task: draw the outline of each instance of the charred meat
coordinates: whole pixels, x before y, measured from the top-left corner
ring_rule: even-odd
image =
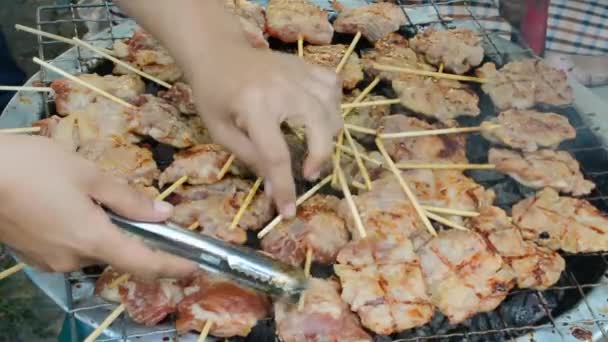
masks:
[[[354,34],[361,32],[363,36],[371,42],[375,42],[398,30],[401,26],[406,24],[407,20],[402,9],[394,4],[388,3],[373,3],[365,6],[354,8],[346,8],[336,0],[331,2],[332,5],[339,13],[334,23],[335,32]]]
[[[328,19],[327,12],[308,0],[269,0],[266,13],[267,23],[267,32],[272,36],[286,43],[292,43],[297,42],[300,35],[309,43],[319,45],[326,45],[330,44],[333,37],[334,30]]]
[[[337,44],[335,45],[327,45],[319,46],[309,45],[304,48],[304,59],[308,62],[335,70],[347,50],[347,45]],[[342,80],[343,89],[354,89],[357,85],[364,77],[360,60],[356,52],[354,52],[349,57],[347,61],[339,75]]]

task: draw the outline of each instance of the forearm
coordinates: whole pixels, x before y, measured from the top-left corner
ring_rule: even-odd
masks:
[[[216,0],[176,0],[172,1],[158,0],[116,0],[117,4],[130,15],[136,19],[140,25],[161,41],[169,50],[188,76],[196,69],[208,65],[221,61],[229,56],[234,49],[248,45],[242,32],[237,18],[225,11],[222,1]]]

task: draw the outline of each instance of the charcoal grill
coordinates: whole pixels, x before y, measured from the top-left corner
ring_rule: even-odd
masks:
[[[457,326],[452,326],[437,312],[431,324],[388,337],[377,337],[376,341],[553,341],[608,340],[608,252],[591,254],[565,255],[567,267],[558,283],[545,291],[527,290],[514,290],[494,312],[481,314]],[[518,34],[505,23],[488,23],[474,15],[470,6],[483,6],[489,15],[499,15],[494,1],[441,1],[425,0],[416,5],[405,5],[399,2],[409,21],[402,33],[411,35],[430,25],[438,25],[445,28],[468,27],[477,31],[484,39],[486,58],[500,64],[525,56],[532,56],[531,49],[510,43],[509,36]],[[551,109],[566,116],[577,129],[577,139],[563,144],[561,148],[570,152],[579,160],[585,177],[595,182],[598,187],[587,199],[604,212],[608,212],[607,196],[608,188],[608,153],[605,140],[608,135],[608,123],[598,116],[603,104],[584,87],[572,81],[576,102],[572,107]],[[114,40],[129,37],[135,26],[132,21],[118,14],[111,2],[90,0],[88,4],[47,6],[38,8],[37,23],[39,29],[68,36],[81,36],[89,28],[100,28],[99,33],[86,36],[87,40],[100,47],[109,47]],[[115,306],[92,296],[95,281],[101,269],[91,269],[65,274],[48,274],[26,268],[27,275],[51,298],[68,313],[72,325],[79,320],[93,327],[97,326]],[[0,117],[0,128],[24,127],[53,112],[53,101],[45,94],[16,94]],[[64,44],[38,37],[39,56],[72,73],[92,71],[109,72],[109,65],[83,49],[71,48],[60,54],[52,53],[64,48],[56,44]],[[102,341],[138,340],[143,341],[169,341],[177,336],[171,322],[152,327],[145,327],[135,324],[123,314],[106,332]],[[479,183],[496,191],[498,205],[508,210],[512,204],[534,192],[493,171],[471,171],[470,175]],[[469,136],[467,154],[473,163],[486,162],[488,143],[477,134]],[[231,341],[276,341],[272,318],[259,323],[249,337]],[[464,125],[474,125],[496,113],[489,98],[481,95],[482,116],[458,120]],[[58,76],[42,69],[28,81],[26,85],[47,84]],[[342,1],[348,6],[360,6],[370,0]],[[327,269],[313,268],[314,275],[327,274]],[[196,340],[196,335],[179,336],[181,341]],[[457,12],[449,12],[447,5],[460,4]],[[331,11],[327,3],[317,0],[321,6]],[[96,16],[83,19],[82,15],[92,14]]]

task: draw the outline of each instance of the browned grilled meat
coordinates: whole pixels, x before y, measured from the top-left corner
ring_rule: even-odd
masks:
[[[478,313],[494,310],[506,297],[509,291],[515,285],[514,276],[510,268],[497,253],[493,251],[480,234],[472,232],[457,230],[440,231],[438,236],[422,247],[418,251],[423,272],[430,291],[432,303],[448,318],[451,324],[458,324]]]
[[[477,95],[465,85],[457,81],[444,79],[435,79],[410,75],[402,75],[397,79],[393,79],[392,84],[393,88],[399,96],[402,105],[412,111],[442,121],[453,119],[460,116],[477,116],[481,113],[478,105],[479,99]]]
[[[334,270],[340,278],[343,288],[342,297],[359,316],[364,326],[377,334],[386,335],[426,324],[433,317],[434,309],[427,294],[427,289],[420,266],[420,262],[409,239],[404,237],[391,239],[376,237],[371,237],[349,243],[340,252],[338,256],[338,264],[334,265]]]
[[[373,3],[365,6],[354,8],[346,8],[336,0],[330,2],[334,8],[339,12],[338,16],[334,22],[334,28],[336,32],[355,34],[360,31],[363,37],[367,38],[370,42],[374,42],[385,37],[389,34],[398,30],[401,26],[406,24],[407,20],[402,9],[395,5],[390,3]]]
[[[489,81],[482,85],[482,90],[490,96],[495,106],[501,110],[513,108],[518,109],[526,109],[538,104],[557,106],[567,105],[573,103],[573,93],[567,81],[567,76],[564,72],[549,66],[542,60],[527,59],[508,63],[498,71],[493,63],[486,63],[476,71],[478,76]]]
[[[214,336],[227,338],[237,336],[247,336],[260,319],[264,318],[270,313],[271,303],[264,295],[221,278],[202,273],[198,273],[195,277],[193,282],[188,286],[184,288],[184,298],[179,304],[176,324],[176,328],[179,333],[184,333],[190,331],[200,331],[208,320],[214,322],[209,333]]]
[[[90,104],[102,98],[98,93],[80,85],[75,82],[68,79],[57,79],[50,84],[55,93],[55,101],[57,113],[61,115],[68,115],[86,108]],[[135,101],[144,91],[145,83],[136,75],[115,76],[111,75],[102,76],[95,74],[80,74],[77,77],[89,84],[93,85],[113,95],[130,102]]]
[[[262,249],[282,261],[297,266],[302,265],[305,259],[307,250],[311,248],[314,261],[325,264],[330,264],[334,262],[339,250],[347,243],[349,237],[344,222],[337,214],[337,209],[340,202],[335,196],[315,195],[299,206],[296,218],[289,220],[284,220],[261,241]]]
[[[160,91],[158,95],[161,99],[162,98],[178,109],[183,114],[189,115],[193,115],[197,114],[197,110],[193,100],[192,93],[192,88],[188,84],[180,82],[176,82],[170,89],[164,91]]]
[[[299,35],[302,35],[303,39],[311,44],[322,45],[330,44],[333,37],[334,30],[328,19],[327,12],[308,0],[269,0],[266,12],[267,24],[266,29],[269,35],[279,39],[286,43],[290,43],[297,42]]]
[[[183,74],[173,58],[170,55],[167,49],[160,44],[160,42],[142,29],[137,29],[131,38],[124,41],[118,40],[114,42],[113,49],[118,58],[122,59],[146,73],[168,82],[174,82],[182,78]],[[115,65],[113,73],[118,74],[130,74],[130,71],[119,65]]]
[[[383,118],[390,114],[390,105],[380,105],[378,106],[374,106],[358,108],[353,108],[349,114],[344,119],[345,123],[372,129],[377,129],[381,127]],[[359,133],[354,131],[350,131],[351,135],[361,142],[372,144],[375,136],[369,134]],[[343,102],[348,103],[353,102],[356,97],[360,94],[360,90],[354,89],[351,94],[343,96]],[[365,99],[365,101],[371,101],[384,100],[387,98],[380,95],[368,95]]]
[[[392,139],[386,139],[385,144],[387,151],[394,161],[398,162],[419,163],[467,163],[466,152],[466,136],[462,134],[451,134],[449,135],[432,135],[417,137],[408,137]],[[396,133],[401,132],[430,130],[450,127],[455,125],[455,122],[449,122],[436,124],[432,125],[422,120],[412,117],[399,114],[384,117],[381,126],[381,133]]]
[[[562,250],[573,253],[608,251],[608,218],[588,201],[559,195],[556,191],[550,188],[545,188],[534,196],[523,200],[515,205],[512,210],[514,223],[521,228],[524,238],[534,241],[553,250]]]
[[[564,193],[570,193],[576,196],[588,194],[595,188],[595,184],[590,181],[585,180],[580,170],[578,161],[565,151],[541,150],[535,152],[525,153],[520,153],[504,149],[491,148],[489,152],[489,162],[496,165],[497,170],[507,174],[522,184],[535,189],[539,189],[545,187],[550,187]]]
[[[576,129],[570,125],[567,118],[561,115],[553,113],[544,113],[531,110],[517,110],[513,109],[500,113],[497,117],[483,122],[481,126],[486,128],[481,132],[485,138],[490,141],[528,152],[533,152],[540,148],[556,148],[559,144],[565,140],[576,138]],[[491,128],[495,124],[501,125],[499,127]]]
[[[425,56],[428,63],[437,66],[443,64],[446,71],[458,74],[463,74],[467,72],[472,68],[478,66],[482,62],[484,55],[484,51],[481,45],[482,39],[474,32],[468,29],[464,28],[445,30],[438,30],[430,28],[410,39],[410,46],[417,52]]]
[[[263,7],[257,3],[246,0],[225,0],[225,8],[231,13],[237,15],[240,21],[242,30],[243,30],[247,39],[252,46],[256,48],[268,48],[269,46],[264,33],[266,22],[265,12]]]
[[[507,216],[503,210],[497,207],[491,207],[481,212],[481,215],[470,220],[470,227],[483,236],[488,244],[494,249],[513,270],[519,288],[545,289],[556,283],[565,267],[565,261],[559,254],[546,248],[538,246],[533,242],[524,239],[520,230]]]
[[[309,45],[304,48],[304,59],[308,62],[335,70],[347,50],[347,45],[337,44],[335,45],[327,45],[319,46]],[[364,77],[360,60],[356,52],[353,52],[349,57],[347,61],[339,75],[342,80],[342,85],[344,89],[354,89],[357,85]]]
[[[302,310],[286,300],[280,300],[274,303],[275,318],[277,329],[277,335],[284,342],[371,342],[372,338],[362,329],[356,317],[349,309],[347,305],[340,297],[338,285],[334,281],[312,278],[309,282],[309,287],[304,293],[304,306]]]
[[[202,145],[196,145],[188,149],[179,152],[174,155],[174,160],[171,165],[164,170],[159,179],[159,186],[164,187],[165,185],[176,181],[183,176],[188,176],[188,184],[211,184],[218,181],[218,174],[229,158],[230,154],[220,146],[215,144],[204,144]]]

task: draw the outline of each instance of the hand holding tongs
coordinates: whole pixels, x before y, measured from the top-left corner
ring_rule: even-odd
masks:
[[[223,276],[247,286],[272,295],[280,295],[297,296],[306,289],[307,284],[305,275],[302,270],[275,260],[248,247],[233,245],[214,238],[185,230],[176,226],[172,227],[167,223],[150,223],[130,220],[106,210],[111,220],[120,227],[128,232],[143,238],[147,244],[167,252],[196,262],[203,271]]]

